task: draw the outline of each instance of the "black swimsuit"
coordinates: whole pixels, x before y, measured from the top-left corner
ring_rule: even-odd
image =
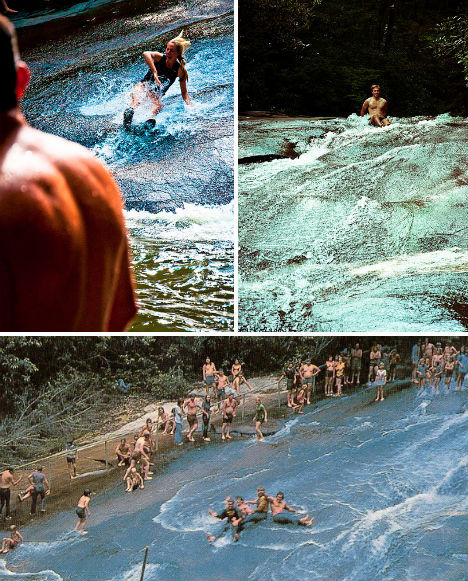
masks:
[[[155,62],[154,63],[159,79],[162,85],[160,87],[156,85],[153,72],[149,69],[141,82],[144,82],[153,85],[152,90],[159,92],[163,95],[167,92],[178,76],[179,65],[178,61],[173,68],[168,68],[166,65],[166,55],[164,54],[159,61]]]

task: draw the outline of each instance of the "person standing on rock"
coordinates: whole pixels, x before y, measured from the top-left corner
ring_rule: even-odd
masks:
[[[10,511],[10,507],[11,487],[17,485],[21,481],[22,477],[21,475],[15,482],[13,473],[15,468],[11,466],[1,473],[0,478],[0,517],[3,510],[4,505],[5,507],[5,516],[6,520],[11,520]]]
[[[174,426],[174,440],[175,444],[179,446],[183,444],[182,436],[182,432],[183,416],[182,407],[184,402],[183,399],[179,399],[176,406],[172,410]]]
[[[287,382],[288,401],[287,406],[292,408],[294,405],[294,392],[296,384],[296,370],[292,361],[289,361],[288,365],[279,378],[276,382],[279,388],[279,384],[283,378],[286,378]]]
[[[268,417],[266,409],[262,403],[260,397],[256,397],[256,408],[254,417],[255,425],[255,430],[257,437],[257,441],[264,441],[264,437],[261,428],[262,424],[267,421]]]
[[[233,419],[236,414],[237,402],[234,398],[232,394],[230,394],[223,404],[222,410],[223,414],[222,435],[222,440],[228,439],[232,439],[230,432],[231,427]]]
[[[203,432],[203,441],[210,441],[208,434],[210,424],[211,410],[211,395],[206,395],[204,400],[202,404],[202,410]]]
[[[194,442],[193,434],[198,427],[197,410],[202,410],[201,406],[195,401],[195,396],[192,395],[183,405],[183,409],[187,407],[187,419],[189,426],[189,432],[187,436],[189,441]]]
[[[207,396],[210,392],[210,389],[212,389],[214,394],[215,385],[217,372],[215,364],[211,361],[210,357],[206,357],[205,363],[203,366],[203,380],[205,384],[206,388],[206,392]]]
[[[89,507],[91,492],[89,488],[86,488],[83,493],[78,502],[78,505],[75,511],[78,517],[78,520],[74,528],[74,532],[79,532],[81,527],[81,535],[86,535],[87,531],[85,530],[86,522],[87,517],[91,514]]]
[[[33,515],[36,513],[36,509],[38,496],[42,497],[41,498],[41,502],[40,511],[45,513],[45,499],[46,495],[50,494],[50,488],[49,483],[46,477],[43,473],[43,466],[38,466],[36,470],[31,473],[28,477],[28,479],[34,487],[31,493],[32,500],[30,514]]]

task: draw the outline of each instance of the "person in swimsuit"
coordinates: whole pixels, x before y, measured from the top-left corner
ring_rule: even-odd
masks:
[[[296,382],[296,371],[294,365],[291,360],[288,365],[279,378],[276,382],[279,390],[279,384],[283,378],[287,378],[287,384],[288,400],[287,407],[293,407],[294,403],[294,394]]]
[[[456,361],[455,364],[457,369],[456,380],[456,385],[455,390],[460,392],[463,388],[465,377],[468,370],[468,357],[465,352],[465,347],[466,346],[462,345],[458,354],[456,357]]]
[[[125,438],[123,438],[117,446],[115,450],[116,455],[118,460],[118,467],[124,466],[128,466],[130,459],[131,454],[130,452],[130,448]]]
[[[78,502],[78,505],[75,511],[78,517],[78,520],[73,530],[74,532],[78,532],[81,527],[81,535],[89,534],[85,531],[86,521],[87,517],[91,514],[89,507],[91,492],[89,488],[86,488],[83,493]]]
[[[211,395],[206,395],[201,407],[202,411],[203,431],[203,441],[211,441],[208,435],[208,432],[210,424],[211,410]]]
[[[39,495],[41,498],[41,506],[40,511],[45,513],[45,499],[46,495],[50,494],[50,487],[46,476],[42,473],[43,467],[39,465],[36,470],[31,473],[27,478],[34,487],[31,493],[32,500],[30,514],[34,515],[36,512],[37,499]]]
[[[264,441],[263,434],[261,430],[261,425],[266,422],[268,417],[266,409],[262,403],[260,397],[256,397],[256,408],[254,417],[255,425],[255,430],[257,437],[258,441]]]
[[[126,479],[126,492],[131,492],[137,489],[137,488],[144,489],[144,481],[142,477],[137,470],[136,467],[130,468],[130,472]]]
[[[17,485],[21,481],[22,477],[21,475],[15,482],[13,473],[14,471],[14,467],[10,466],[0,474],[0,517],[3,510],[4,505],[5,507],[5,516],[6,520],[11,520],[10,511],[10,507],[11,487]]]
[[[431,371],[433,377],[433,381],[434,391],[437,394],[441,393],[440,392],[440,383],[443,372],[443,370],[442,363],[438,362],[436,364],[432,366]]]
[[[222,440],[229,439],[233,439],[230,435],[230,431],[232,422],[236,414],[237,402],[234,398],[231,393],[223,403],[222,410],[223,413],[222,436],[221,435]]]
[[[416,371],[418,366],[419,361],[421,354],[421,341],[419,340],[418,342],[413,344],[411,353],[412,369],[412,379],[414,383],[417,383]]]
[[[145,51],[142,56],[149,69],[145,76],[135,87],[132,93],[131,106],[124,111],[124,129],[130,130],[134,114],[135,108],[139,106],[144,97],[148,97],[151,101],[153,106],[153,116],[157,115],[162,109],[162,98],[177,78],[179,79],[181,94],[187,106],[192,105],[187,89],[188,74],[185,65],[184,55],[191,43],[182,37],[183,31],[179,36],[169,41],[164,54],[157,52]],[[155,119],[149,119],[146,123],[149,129],[155,126]]]
[[[250,392],[254,391],[253,390],[252,386],[250,384],[242,373],[239,373],[234,379],[232,383],[233,388],[236,392],[238,396],[241,395],[241,387],[244,383],[245,384]]]
[[[351,375],[350,382],[353,383],[355,378],[356,380],[355,386],[360,386],[360,375],[362,363],[362,350],[359,343],[356,343],[354,348],[351,351]]]
[[[342,387],[344,376],[345,364],[339,355],[335,361],[335,370],[336,384],[337,392],[334,397],[341,397],[342,393]]]
[[[311,526],[314,521],[314,517],[309,517],[309,514],[302,515],[297,510],[287,505],[284,499],[284,493],[279,491],[275,497],[267,497],[270,504],[273,520],[275,522],[279,524],[296,524],[300,526]],[[294,516],[285,514],[284,511],[286,511],[297,514]]]
[[[378,344],[374,344],[371,349],[369,357],[370,361],[369,362],[369,366],[368,383],[370,384],[375,378],[377,372],[378,366],[382,357],[380,349]]]
[[[207,396],[212,388],[214,396],[215,385],[217,374],[216,367],[209,357],[206,357],[205,365],[204,363],[203,368],[203,380],[205,384],[206,388],[206,394]]]
[[[238,510],[241,512],[243,518],[247,517],[248,515],[253,513],[254,512],[246,503],[243,498],[244,497],[237,496],[236,498],[236,502]]]
[[[239,540],[239,535],[243,528],[243,520],[242,513],[234,506],[234,502],[232,499],[227,501],[227,507],[219,514],[210,509],[207,511],[210,515],[220,520],[226,519],[227,521],[232,527],[235,532],[233,539],[235,543]],[[217,538],[213,535],[208,533],[205,535],[209,542],[214,542]],[[223,527],[223,532],[225,529]]]
[[[153,423],[151,419],[152,418],[147,418],[145,424],[142,428],[139,435],[140,437],[144,436],[143,437],[147,434],[149,435],[149,443],[150,445],[149,450],[151,454],[154,450],[155,446],[155,442],[153,437],[154,429]]]
[[[183,409],[187,407],[187,421],[189,425],[189,432],[187,435],[187,439],[192,442],[194,442],[193,434],[196,430],[198,428],[197,411],[198,410],[202,411],[202,407],[195,401],[195,396],[190,396],[188,400],[183,404]]]
[[[387,373],[384,367],[384,363],[382,361],[379,365],[376,375],[375,381],[375,385],[377,388],[377,393],[375,401],[384,401],[384,387],[387,382]]]
[[[182,407],[184,403],[183,399],[179,399],[176,406],[172,409],[172,413],[174,429],[174,443],[179,446],[183,444],[182,434],[183,416]]]
[[[9,529],[10,531],[10,537],[3,537],[2,542],[0,553],[6,554],[11,550],[15,548],[19,543],[23,543],[24,541],[23,537],[15,525],[10,525]]]
[[[165,410],[163,406],[158,406],[158,412],[157,416],[154,421],[155,421],[158,430],[165,434],[169,433],[172,427],[172,423],[169,415]]]
[[[67,466],[70,478],[71,479],[76,477],[76,468],[77,456],[78,448],[73,444],[73,440],[68,440],[65,447]]]
[[[245,501],[245,504],[249,505],[256,505],[256,507],[244,520],[244,524],[251,523],[257,523],[264,520],[267,518],[269,502],[264,487],[259,486],[257,489],[257,499],[252,501]]]
[[[304,414],[303,409],[305,402],[305,389],[303,385],[297,392],[296,397],[296,401],[294,405],[293,406],[293,410],[294,412],[300,414]]]
[[[424,390],[426,383],[426,367],[425,363],[424,358],[420,357],[419,363],[416,369],[415,377],[418,384],[418,393],[422,390]]]
[[[310,403],[310,398],[311,390],[315,394],[315,381],[316,376],[320,373],[320,368],[314,365],[309,358],[301,367],[300,371],[305,392],[306,404],[309,405]]]
[[[360,115],[362,117],[369,111],[370,120],[371,124],[376,127],[382,127],[390,125],[390,122],[387,117],[388,115],[388,106],[387,101],[380,96],[380,85],[372,85],[371,88],[372,96],[364,101]]]
[[[236,358],[231,368],[232,381],[240,374],[242,370],[242,366],[237,358]]]
[[[226,389],[230,386],[228,377],[224,373],[224,372],[221,368],[217,374],[216,389],[216,400],[218,404],[216,412],[220,410],[221,402],[223,402],[226,396]]]
[[[445,376],[445,386],[447,391],[450,391],[450,385],[452,380],[453,372],[453,371],[455,367],[455,356],[451,356],[446,360],[444,368]]]
[[[325,363],[326,367],[325,388],[325,396],[333,396],[333,389],[335,377],[335,362],[333,356],[334,355],[330,355],[328,359]]]

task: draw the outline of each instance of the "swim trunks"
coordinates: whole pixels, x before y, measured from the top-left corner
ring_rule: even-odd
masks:
[[[233,419],[233,414],[231,413],[226,413],[226,414],[223,419],[224,422],[227,423],[232,423]]]
[[[81,519],[85,519],[86,518],[86,514],[85,509],[81,507],[77,507],[75,513],[76,511],[77,516]]]
[[[187,416],[187,420],[190,427],[194,425],[196,423],[197,419],[197,418],[196,414],[188,414]]]
[[[214,377],[216,376],[206,376],[205,379],[205,383],[208,385],[210,385],[214,383],[216,378]]]
[[[264,422],[265,418],[265,409],[263,405],[264,404],[259,404],[256,408],[256,421],[262,423]]]

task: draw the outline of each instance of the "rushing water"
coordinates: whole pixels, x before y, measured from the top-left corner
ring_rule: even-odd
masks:
[[[108,166],[122,189],[135,266],[140,311],[132,330],[145,331],[233,330],[234,273],[233,140],[233,63],[234,59],[232,2],[228,0],[191,1],[158,3],[134,0],[127,3],[90,2],[67,6],[62,12],[25,17],[20,21],[20,41],[24,58],[32,69],[33,81],[24,101],[25,116],[33,126],[76,141],[92,149]],[[182,31],[193,42],[187,54],[188,87],[194,107],[185,107],[176,81],[164,98],[164,109],[157,117],[156,131],[140,134],[125,131],[122,126],[123,111],[129,105],[131,89],[147,70],[141,55],[143,50],[163,50],[168,40]],[[151,115],[150,102],[145,102],[135,112],[135,127]]]
[[[226,445],[213,443],[184,453],[147,484],[147,490],[127,496],[122,488],[93,498],[87,538],[68,533],[76,519],[71,511],[25,529],[26,544],[5,558],[14,579],[89,581],[138,581],[141,569],[143,546],[150,545],[146,581],[266,580],[381,581],[415,580],[465,581],[468,577],[468,407],[468,391],[431,395],[428,391],[418,395],[415,388],[394,392],[381,403],[373,404],[374,390],[370,388],[338,400],[323,400],[300,417],[291,417],[278,432],[259,444],[253,439],[234,441]],[[229,532],[210,545],[203,534],[216,528],[213,518],[206,513],[208,506],[219,511],[227,494],[253,498],[258,484],[263,484],[271,495],[282,489],[291,505],[310,511],[317,519],[311,528],[275,524],[270,520],[244,530],[237,544]],[[0,579],[12,579],[0,570]],[[26,576],[24,571],[43,573]]]
[[[258,331],[432,331],[459,332],[468,329],[467,287],[468,281],[468,130],[466,120],[451,117],[394,119],[391,126],[381,129],[370,127],[366,119],[352,115],[347,119],[309,120],[245,120],[240,124],[239,225],[239,300],[239,330]],[[259,163],[242,163],[242,159],[273,154],[294,157]]]

